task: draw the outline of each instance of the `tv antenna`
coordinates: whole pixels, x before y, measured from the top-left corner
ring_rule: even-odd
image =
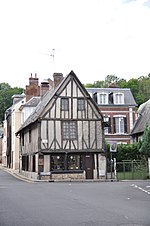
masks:
[[[52,54],[49,55],[53,58],[53,64],[54,66],[54,61],[55,53],[55,49],[52,49]]]

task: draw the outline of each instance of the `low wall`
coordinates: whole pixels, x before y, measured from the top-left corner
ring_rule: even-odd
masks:
[[[22,171],[19,173],[26,177],[32,179],[37,180],[38,178],[38,173],[34,172],[24,171]]]
[[[81,180],[86,179],[85,175],[85,171],[81,171],[83,172],[50,172],[52,173],[48,172],[43,173],[45,172],[43,172],[41,173],[40,178],[42,180],[57,180],[55,181],[60,180]]]

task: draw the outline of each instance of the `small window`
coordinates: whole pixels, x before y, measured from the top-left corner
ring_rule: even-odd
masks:
[[[22,146],[24,146],[24,133],[22,133]]]
[[[115,96],[114,99],[114,103],[117,104],[124,104],[124,94],[122,93],[115,93],[114,96]]]
[[[108,94],[106,93],[98,93],[97,100],[98,104],[108,104]]]
[[[77,102],[77,108],[80,112],[81,111],[85,110],[85,101],[82,97],[81,99],[78,99]]]
[[[31,129],[29,129],[29,143],[31,143]]]
[[[106,124],[107,122],[108,126],[104,127],[104,134],[110,134],[111,132],[111,119],[112,118],[108,117],[108,121],[106,121]],[[104,117],[104,121],[105,123],[105,118]]]
[[[35,155],[33,155],[32,160],[32,172],[36,172],[36,160]]]
[[[63,122],[62,125],[62,132],[63,140],[76,140],[77,138],[77,123],[75,122]]]
[[[61,110],[66,111],[70,110],[69,109],[69,99],[67,98],[61,98]]]

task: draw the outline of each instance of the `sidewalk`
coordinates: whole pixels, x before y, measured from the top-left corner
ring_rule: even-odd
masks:
[[[24,176],[19,173],[19,170],[15,170],[10,168],[5,167],[0,164],[0,170],[2,170],[10,174],[16,178],[24,181],[32,183],[36,182],[36,180],[31,179]]]
[[[72,179],[64,180],[41,180],[28,178],[23,175],[19,173],[19,170],[15,170],[10,168],[5,167],[0,164],[0,170],[6,171],[7,172],[16,178],[30,183],[41,182],[114,182],[118,180],[114,179],[92,179],[86,180],[88,179],[76,180],[70,180]]]

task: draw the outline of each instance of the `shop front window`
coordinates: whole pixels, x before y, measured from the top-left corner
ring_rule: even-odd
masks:
[[[76,154],[69,154],[68,157],[68,170],[80,170],[81,168],[81,156]]]
[[[52,171],[59,170],[64,170],[64,155],[60,154],[58,155],[52,155],[51,158],[51,169]]]

